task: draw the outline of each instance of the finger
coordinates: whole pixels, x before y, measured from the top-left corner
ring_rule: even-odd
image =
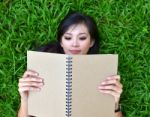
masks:
[[[120,93],[122,92],[123,85],[118,81],[116,80],[117,81],[110,80],[105,82],[104,83],[99,85],[98,88],[101,89],[110,89]]]
[[[32,87],[23,87],[19,89],[19,92],[32,91],[40,91],[41,89],[42,88]]]
[[[117,80],[115,79],[110,79],[108,80],[104,80],[101,84],[101,85],[105,85],[116,84],[117,82]]]
[[[123,86],[120,82],[121,81],[117,81],[116,84],[116,86],[120,87],[122,90]]]
[[[42,83],[32,82],[22,82],[24,83],[20,83],[18,84],[19,88],[24,87],[28,87],[26,86],[31,87],[41,87],[45,84]]]
[[[119,87],[114,85],[106,85],[104,86],[99,86],[98,89],[101,90],[112,90],[113,91],[121,94],[122,92],[122,88]]]
[[[120,75],[114,75],[107,77],[107,80],[115,79],[120,81]]]
[[[118,87],[123,88],[123,86],[120,82],[120,81],[112,79],[113,80],[107,80],[102,83],[102,85],[114,85]]]
[[[113,95],[114,96],[118,95],[120,94],[111,90],[99,90],[100,92]]]
[[[98,89],[103,90],[111,90],[116,91],[117,89],[117,87],[113,85],[106,85],[104,86],[99,86]]]
[[[34,76],[38,76],[39,74],[39,73],[33,70],[29,69],[26,71],[25,72],[23,75],[23,77]]]
[[[115,85],[121,88],[124,86],[120,83],[121,82],[115,79],[109,79],[111,80],[106,80],[101,83],[100,85]]]
[[[32,76],[33,77],[26,77],[19,79],[19,82],[44,82],[44,79],[40,77],[36,77]]]
[[[120,98],[120,93],[115,92],[111,90],[100,90],[98,91],[105,94],[109,94],[113,96],[115,100],[115,102],[118,102]]]

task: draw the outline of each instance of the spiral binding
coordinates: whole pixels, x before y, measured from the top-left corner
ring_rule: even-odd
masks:
[[[66,58],[66,115],[65,113],[66,117],[71,117],[72,103],[72,58],[69,54]]]

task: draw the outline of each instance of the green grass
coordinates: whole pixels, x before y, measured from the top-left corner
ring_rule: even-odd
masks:
[[[125,117],[150,117],[150,49],[150,1],[148,0],[84,0],[17,0],[1,0],[0,3],[0,117],[15,117],[19,104],[20,99],[18,91],[18,80],[22,75],[26,68],[26,51],[29,49],[33,49],[52,40],[56,40],[56,30],[59,23],[62,18],[66,15],[69,10],[77,10],[92,16],[96,20],[101,36],[100,45],[101,43],[101,53],[115,53],[119,54],[119,73],[121,76],[121,81],[124,87],[123,92],[121,99],[122,106]]]

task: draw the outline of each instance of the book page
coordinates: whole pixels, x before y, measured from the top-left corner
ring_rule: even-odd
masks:
[[[114,97],[110,95],[100,93],[97,89],[97,87],[107,76],[116,75],[117,73],[118,56],[117,55],[113,55],[109,54],[107,55],[84,55],[86,56],[79,55],[73,56],[72,65],[73,66],[72,73],[73,78],[72,79],[72,107],[71,111],[72,115],[71,117],[114,117],[115,104]]]
[[[40,92],[36,92],[34,91],[30,92],[29,98],[28,101],[28,111],[29,115],[33,115],[39,117],[64,117],[65,113],[66,101],[65,93],[66,91],[65,87],[66,77],[66,55],[48,53],[31,51],[28,51],[27,54],[27,68],[30,69],[34,70],[38,72],[40,77],[44,78],[44,82],[45,84]]]

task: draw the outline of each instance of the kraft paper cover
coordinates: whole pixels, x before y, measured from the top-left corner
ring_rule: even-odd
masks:
[[[97,87],[107,76],[116,75],[117,73],[118,59],[118,55],[106,54],[99,54],[95,55],[71,55],[72,59],[72,90],[71,117],[114,117],[115,104],[113,96],[108,95],[100,93],[97,89]],[[32,69],[38,72],[40,77],[44,78],[44,82],[45,84],[40,92],[36,92],[32,91],[29,96],[28,103],[28,111],[29,115],[33,115],[39,117],[65,117],[66,111],[66,57],[69,55],[42,52],[28,51],[27,54],[27,68]]]

